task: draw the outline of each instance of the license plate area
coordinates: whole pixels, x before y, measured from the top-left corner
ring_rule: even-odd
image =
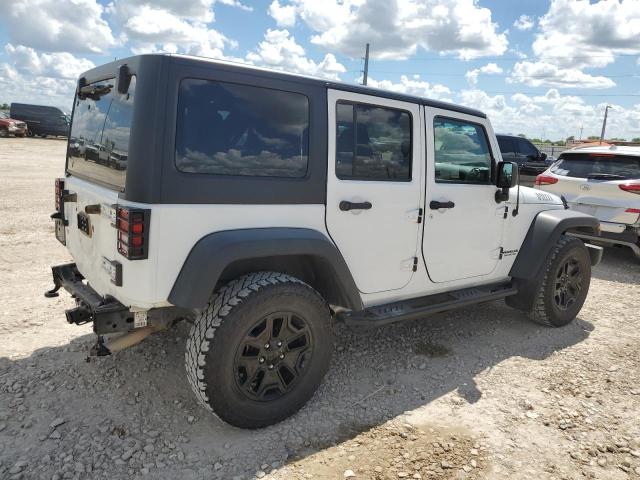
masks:
[[[88,215],[83,212],[77,213],[77,225],[78,229],[86,235],[91,237],[92,229],[90,219]]]
[[[55,233],[56,239],[62,243],[64,245],[66,245],[66,235],[65,228],[63,220],[59,219],[55,219],[54,223],[55,229]]]

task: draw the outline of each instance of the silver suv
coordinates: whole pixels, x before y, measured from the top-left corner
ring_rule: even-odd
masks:
[[[589,235],[579,234],[583,238],[610,245],[621,245],[631,248],[637,257],[640,258],[640,147],[610,146],[589,146],[576,148],[562,153],[557,162],[536,178],[535,187],[564,197],[571,209],[592,215],[599,219],[602,233],[597,239]]]

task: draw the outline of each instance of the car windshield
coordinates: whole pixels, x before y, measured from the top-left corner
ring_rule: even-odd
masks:
[[[557,175],[580,178],[608,179],[612,180],[621,179],[640,179],[640,155],[636,156],[601,153],[563,153],[555,164],[551,168],[551,172]]]

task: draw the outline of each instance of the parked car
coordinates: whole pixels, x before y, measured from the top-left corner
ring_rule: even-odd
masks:
[[[37,135],[42,137],[51,136],[68,136],[69,132],[69,117],[59,108],[50,106],[36,105],[17,103],[10,104],[10,114],[12,118],[18,119],[26,123],[28,128],[28,135],[31,136]]]
[[[563,195],[571,209],[593,215],[599,219],[602,233],[598,238],[584,233],[577,234],[587,240],[610,245],[621,245],[631,248],[637,257],[640,258],[640,147],[612,146],[587,146],[563,152],[556,163],[548,170],[536,178],[535,188],[559,195]]]
[[[497,138],[503,160],[517,163],[522,174],[535,176],[543,172],[553,163],[554,159],[538,149],[535,145],[525,138],[511,135],[497,134]]]
[[[27,132],[27,125],[23,122],[10,117],[6,112],[0,112],[0,137],[5,137],[10,135],[14,135],[18,137],[24,137]]]
[[[65,312],[69,324],[91,323],[98,337],[92,355],[110,355],[183,318],[193,323],[185,352],[186,375],[197,398],[207,410],[237,427],[256,428],[279,422],[301,408],[314,393],[329,367],[333,349],[332,322],[342,322],[354,328],[385,325],[498,299],[527,313],[533,321],[552,327],[566,326],[577,316],[588,294],[592,265],[599,262],[603,250],[567,234],[577,229],[595,232],[599,222],[590,215],[565,209],[560,197],[518,186],[518,165],[499,161],[498,144],[486,114],[469,108],[413,96],[196,57],[143,54],[86,71],[79,79],[71,130],[73,138],[104,138],[123,161],[99,165],[79,155],[67,157],[65,176],[55,181],[55,235],[68,249],[76,262],[53,267],[53,297],[61,287],[73,294],[78,306]],[[109,333],[126,333],[117,339],[104,339]],[[91,119],[102,119],[98,133]]]

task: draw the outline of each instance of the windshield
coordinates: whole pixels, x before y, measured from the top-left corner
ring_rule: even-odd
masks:
[[[126,94],[119,94],[115,88],[115,79],[109,79],[85,86],[77,96],[73,115],[67,156],[68,160],[67,169],[71,173],[124,190],[135,88],[135,75]]]
[[[622,155],[599,153],[563,153],[555,164],[551,168],[551,172],[558,175],[580,178],[608,179],[613,180],[640,179],[640,156]]]

